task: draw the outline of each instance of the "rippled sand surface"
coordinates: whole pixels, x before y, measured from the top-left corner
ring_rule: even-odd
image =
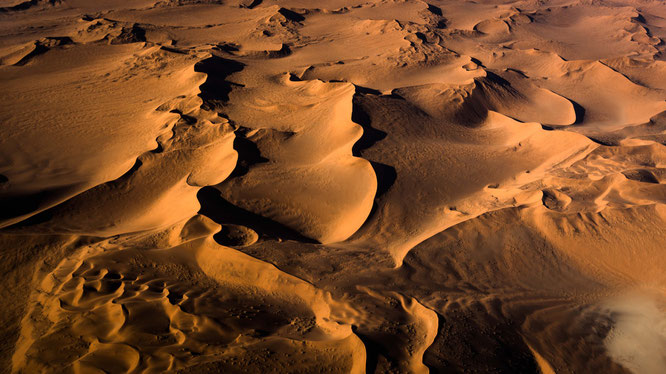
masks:
[[[0,373],[634,373],[666,373],[666,4],[660,0],[428,1],[410,0],[314,1],[296,0],[0,0]]]

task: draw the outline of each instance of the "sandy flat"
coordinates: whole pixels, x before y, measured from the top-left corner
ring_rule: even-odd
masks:
[[[0,9],[0,294],[0,373],[613,373],[660,374],[666,372],[666,8],[662,0],[428,1],[385,0],[333,1],[275,0],[1,0]]]

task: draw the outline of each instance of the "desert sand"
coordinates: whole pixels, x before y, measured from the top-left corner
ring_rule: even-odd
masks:
[[[0,0],[0,373],[666,373],[666,3],[662,0],[358,0]]]

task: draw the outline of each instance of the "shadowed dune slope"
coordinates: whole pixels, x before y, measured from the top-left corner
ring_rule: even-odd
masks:
[[[266,0],[0,0],[0,300],[0,373],[611,373],[662,374],[666,371],[666,7],[661,0],[428,1],[382,0],[342,1]]]

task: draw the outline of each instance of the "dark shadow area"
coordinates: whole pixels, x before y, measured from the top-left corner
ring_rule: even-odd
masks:
[[[570,100],[574,108],[576,119],[574,123],[574,124],[578,124],[582,122],[584,118],[586,111],[581,105],[576,102],[572,100]]]
[[[447,28],[447,21],[444,19],[437,21],[436,29],[443,29]]]
[[[638,13],[639,14],[635,17],[631,17],[631,19],[632,21],[644,24],[646,23],[646,20],[642,14]]]
[[[292,54],[292,50],[288,44],[282,43],[280,50],[269,50],[249,52],[244,56],[260,59],[272,59],[283,58],[288,56]]]
[[[60,197],[69,195],[74,186],[70,185],[56,188],[29,195],[8,197],[0,197],[0,204],[3,208],[0,212],[0,220],[13,218],[33,212],[54,201]],[[68,199],[61,202],[22,221],[16,223],[8,227],[11,229],[19,229],[44,223],[52,220],[58,210],[69,201],[96,189],[106,188],[111,189],[120,188],[124,185],[128,185],[128,182],[141,167],[143,163],[138,157],[133,166],[117,179],[101,184],[73,196]],[[162,152],[160,144],[157,148],[148,153],[157,153]]]
[[[223,44],[218,44],[214,49],[214,50],[218,50],[224,52],[234,54],[232,53],[237,52],[240,50],[238,45],[234,43],[221,43]]]
[[[167,51],[171,53],[181,54],[183,55],[187,55],[188,53],[187,51],[178,49],[173,47],[167,46],[160,46],[160,49],[163,50]]]
[[[471,57],[470,60],[471,61],[480,67],[484,68],[485,70],[486,68],[481,61],[475,58]]]
[[[290,49],[289,45],[283,43],[281,49],[276,51],[269,51],[265,52],[266,56],[269,58],[282,58],[288,56],[292,54],[291,47]]]
[[[376,198],[381,196],[386,193],[395,182],[397,178],[397,173],[394,167],[384,164],[372,161],[370,161],[371,165],[373,168],[377,178],[377,187]]]
[[[49,37],[38,41],[35,44],[35,49],[26,55],[13,65],[18,66],[22,66],[26,64],[31,61],[35,57],[41,55],[49,51],[50,49],[58,46],[74,44],[73,40],[69,37]]]
[[[247,174],[251,166],[256,164],[268,162],[269,160],[261,156],[260,150],[258,149],[257,145],[245,137],[245,135],[247,128],[242,127],[235,132],[236,136],[234,140],[233,147],[238,153],[238,158],[236,166],[228,178],[238,177]]]
[[[430,369],[430,373],[504,373],[508,374],[521,373],[540,373],[540,370],[531,352],[518,332],[520,330],[508,322],[494,318],[483,307],[479,306],[470,310],[455,311],[447,314],[446,318],[438,313],[438,333],[433,343],[425,352],[423,361]]]
[[[584,119],[584,118],[586,111],[580,104],[573,100],[568,98],[565,99],[569,100],[572,104],[574,109],[575,116],[576,118],[574,124],[581,124]]]
[[[0,221],[8,220],[35,212],[51,202],[69,194],[73,186],[64,186],[61,187],[25,195],[12,195],[0,196]],[[11,230],[35,225],[50,221],[53,217],[53,212],[58,205],[49,208],[30,217],[5,228]]]
[[[427,9],[432,13],[438,16],[442,16],[443,14],[441,8],[431,4],[427,4],[428,8]]]
[[[628,179],[636,181],[645,183],[658,184],[660,183],[658,178],[654,174],[648,170],[644,169],[637,169],[624,171],[621,173]]]
[[[281,8],[277,11],[288,20],[294,22],[301,22],[305,20],[305,19],[302,15],[290,10],[283,8]]]
[[[515,90],[511,85],[511,83],[502,77],[490,71],[488,71],[487,70],[485,79],[489,81],[505,88],[509,88],[509,86],[511,90]],[[472,58],[471,60],[476,64],[480,66],[481,67],[483,67],[483,65],[479,60]]]
[[[374,89],[357,85],[354,85],[356,94],[377,95],[377,96],[382,95],[381,91]]]
[[[0,13],[10,12],[15,11],[21,11],[29,9],[34,6],[36,6],[41,3],[51,5],[55,5],[61,2],[58,0],[28,0],[30,1],[25,1],[16,5],[7,7],[0,7]]]
[[[256,7],[261,4],[263,0],[254,0],[248,5],[244,6],[245,8],[252,9]]]
[[[176,109],[174,109],[169,112],[177,114],[179,115],[181,120],[185,122],[188,125],[192,125],[196,124],[198,120],[195,117],[184,114],[180,110]]]
[[[105,183],[100,186],[108,185],[111,187],[117,187],[127,183],[132,176],[140,169],[143,163],[138,157],[135,162],[131,168],[118,178],[114,180]],[[154,150],[148,152],[152,153],[161,153],[161,145],[158,144],[158,147]]]
[[[617,146],[619,145],[619,141],[610,135],[606,137],[602,136],[604,135],[598,136],[594,136],[586,135],[588,139],[595,143],[605,146]]]
[[[0,205],[3,209],[0,209],[0,221],[6,220],[21,216],[36,211],[44,200],[48,198],[48,194],[44,192],[39,192],[34,194],[19,196],[12,196],[0,197]]]
[[[384,348],[374,342],[368,337],[358,332],[357,326],[353,325],[352,328],[352,332],[359,337],[363,343],[365,347],[366,351],[366,374],[371,374],[376,372],[378,364],[378,359]],[[383,352],[385,356],[388,352]]]
[[[229,224],[246,226],[257,232],[258,235],[266,239],[279,239],[296,241],[315,244],[318,242],[304,236],[292,229],[270,219],[251,212],[236,206],[232,204],[223,198],[218,190],[213,187],[204,187],[198,192],[197,197],[201,206],[199,213],[222,225]],[[214,236],[215,241],[221,240],[223,243],[225,238],[218,237],[219,233]]]
[[[197,63],[194,68],[196,72],[201,72],[207,74],[207,80],[199,87],[201,92],[199,95],[204,102],[202,108],[208,110],[214,110],[214,108],[221,105],[229,100],[229,94],[234,86],[242,86],[226,80],[226,78],[232,74],[240,71],[246,66],[242,63],[217,56],[213,56]]]
[[[353,97],[352,120],[363,128],[363,134],[359,140],[352,146],[352,154],[356,157],[363,157],[363,151],[373,146],[378,142],[386,138],[388,133],[374,128],[371,125],[372,120],[368,112],[363,109],[363,95],[375,95],[377,91],[361,87],[356,87],[357,92]],[[387,192],[394,183],[397,177],[397,173],[394,167],[381,163],[370,160],[368,160],[373,168],[377,179],[377,187],[376,198]]]
[[[111,44],[126,44],[146,41],[146,30],[137,24],[133,24],[131,28],[123,27],[121,33],[110,41]]]
[[[361,137],[352,147],[352,154],[357,157],[361,157],[363,150],[370,148],[376,143],[386,138],[387,133],[376,129],[371,126],[371,119],[369,115],[362,107],[359,102],[360,98],[354,94],[352,114],[352,121],[359,125],[363,128],[363,133]]]

